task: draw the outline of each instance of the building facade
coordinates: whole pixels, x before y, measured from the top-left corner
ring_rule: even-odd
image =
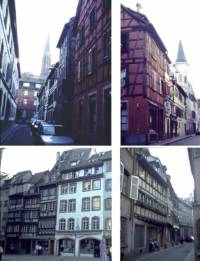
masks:
[[[90,156],[92,150],[88,149],[79,149],[68,154],[61,155],[68,161],[68,166],[64,167],[60,167],[61,174],[58,189],[58,203],[56,229],[56,238],[57,244],[56,253],[60,253],[63,246],[62,255],[73,256],[97,257],[100,256],[100,241],[103,237],[107,240],[107,244],[111,245],[111,173],[111,156],[110,152],[101,153]]]
[[[101,240],[105,238],[109,247],[111,244],[111,194],[112,189],[111,162],[111,152],[106,152],[96,153],[94,149],[73,149],[57,155],[56,163],[50,171],[44,171],[33,175],[30,170],[17,173],[16,175],[0,184],[1,192],[1,228],[0,240],[5,249],[6,253],[15,254],[35,254],[37,245],[42,246],[42,255],[56,255],[61,254],[75,256],[99,256],[100,252],[99,245]],[[61,252],[61,246],[63,246],[63,250]]]
[[[199,230],[200,226],[200,177],[199,173],[200,167],[200,149],[198,148],[188,148],[188,152],[191,169],[192,174],[194,179],[194,200],[193,207],[194,227],[194,235],[195,255],[195,261],[199,261],[200,259],[200,232],[199,234],[200,228]]]
[[[32,118],[36,118],[38,117],[37,113],[38,99],[38,93],[43,83],[43,79],[37,76],[27,73],[23,73],[21,78],[19,82],[19,88],[17,98],[16,100],[17,104],[17,115],[16,117],[17,121],[28,121]]]
[[[19,87],[20,70],[19,59],[19,51],[17,31],[16,20],[16,15],[15,0],[1,0],[0,3],[0,122],[1,128],[3,128],[15,121],[17,108],[15,99],[16,99],[18,87]]]
[[[75,24],[76,37],[75,50],[75,82],[74,97],[73,130],[79,144],[110,144],[111,140],[111,0],[102,0],[92,1],[80,0],[77,9]]]
[[[147,144],[154,140],[162,139],[164,136],[164,97],[169,94],[169,89],[166,83],[165,74],[169,72],[169,65],[170,61],[167,55],[167,50],[154,27],[149,21],[146,16],[123,6],[121,6],[121,124],[122,144]]]
[[[167,168],[160,162],[159,158],[152,156],[147,148],[122,148],[121,151],[121,231],[121,255],[125,257],[125,261],[128,256],[136,256],[150,251],[150,240],[157,240],[160,247],[166,247],[170,244],[171,245],[178,244],[181,239],[185,240],[189,236],[193,235],[192,211],[192,207],[183,200],[178,198],[171,184],[169,175],[167,175]]]
[[[55,118],[56,123],[61,124],[65,127],[67,135],[72,134],[73,126],[73,106],[74,84],[75,71],[74,70],[75,66],[74,62],[75,48],[75,39],[74,24],[75,18],[71,18],[69,22],[65,24],[62,32],[59,39],[57,46],[60,50],[59,64],[58,73],[58,94],[56,108],[57,113]]]

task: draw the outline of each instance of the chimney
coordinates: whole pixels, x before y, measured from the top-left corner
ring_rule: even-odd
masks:
[[[141,4],[139,2],[136,4],[137,10],[137,11],[139,14],[142,8]]]
[[[57,152],[56,161],[57,163],[59,160],[60,156],[60,152]]]

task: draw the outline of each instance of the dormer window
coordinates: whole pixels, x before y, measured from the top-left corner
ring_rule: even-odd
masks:
[[[77,166],[78,165],[80,161],[78,159],[77,161],[73,161],[71,162],[71,166]]]

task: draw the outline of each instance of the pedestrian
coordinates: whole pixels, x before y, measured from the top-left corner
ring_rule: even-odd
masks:
[[[0,261],[2,260],[3,250],[3,248],[0,244]]]
[[[101,244],[100,242],[100,246],[101,260],[104,261],[108,261],[108,254],[107,247],[105,239],[102,239]]]
[[[36,244],[35,249],[36,255],[39,255],[39,246],[40,245]]]
[[[111,245],[108,249],[108,255],[109,259],[107,260],[112,261],[112,247]]]

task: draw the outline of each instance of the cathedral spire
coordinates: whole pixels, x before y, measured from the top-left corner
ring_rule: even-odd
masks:
[[[176,61],[176,63],[187,63],[187,61],[185,57],[185,54],[183,48],[182,42],[180,41],[179,43],[177,56]]]
[[[44,51],[42,62],[41,74],[39,75],[43,78],[46,78],[47,77],[49,73],[49,69],[51,64],[50,46],[50,39],[49,35],[48,35]]]

